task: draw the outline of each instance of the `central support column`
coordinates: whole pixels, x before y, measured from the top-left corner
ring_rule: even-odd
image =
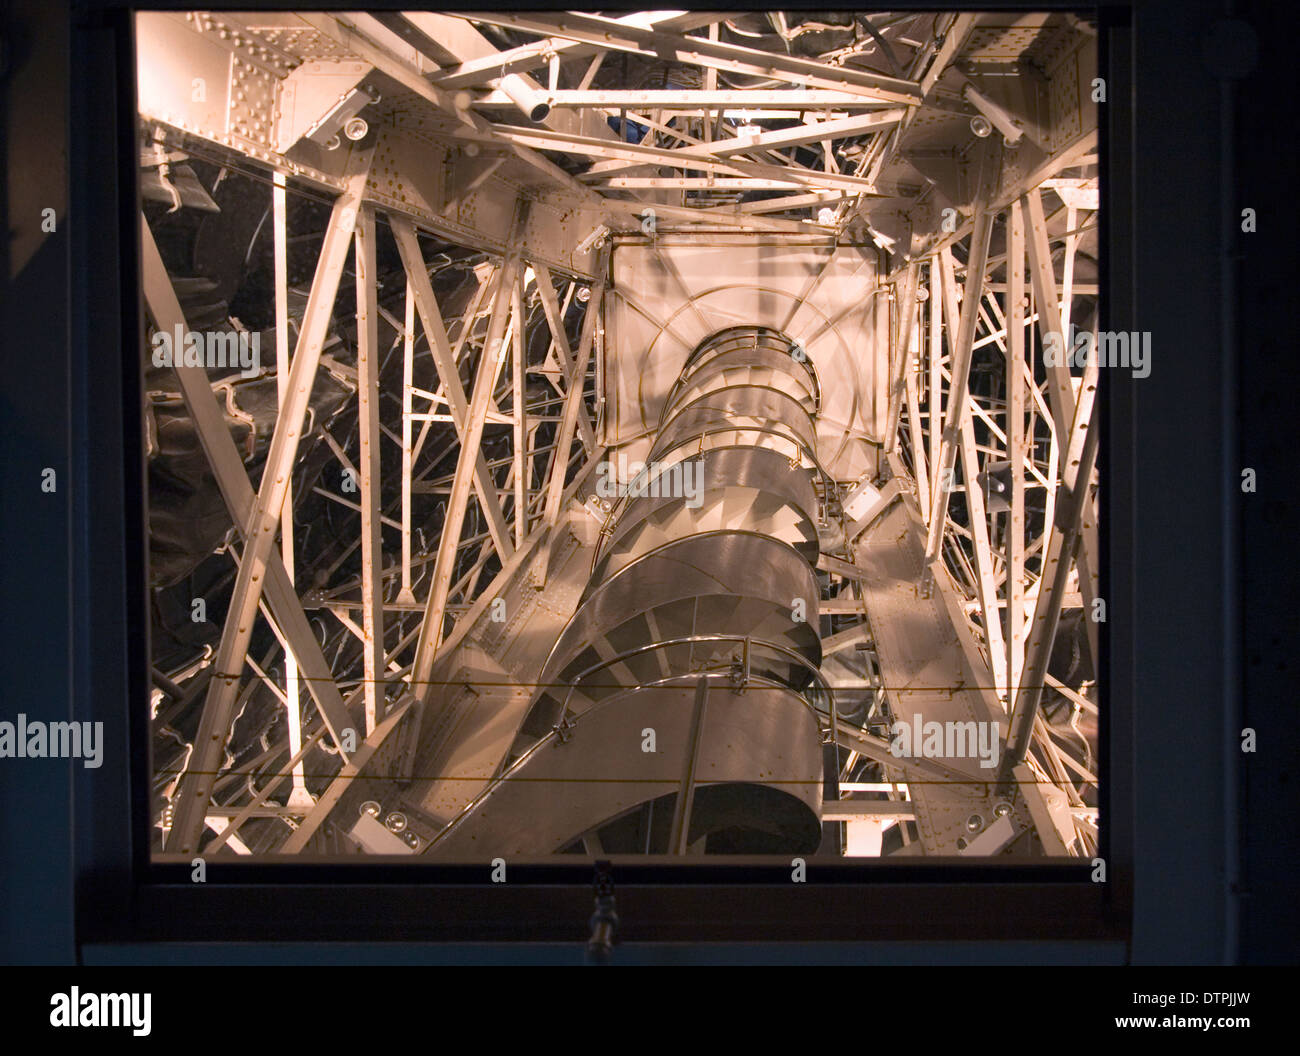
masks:
[[[738,326],[713,334],[692,352],[667,400],[647,462],[630,466],[619,458],[597,468],[606,519],[588,585],[540,674],[539,692],[502,776],[434,842],[434,853],[550,854],[592,833],[606,853],[683,852],[812,853],[819,845],[823,770],[821,720],[807,698],[821,661],[818,607],[814,416],[821,401],[817,377],[801,347],[775,330]],[[620,846],[633,829],[642,847]],[[640,811],[650,820],[629,826],[628,816]]]

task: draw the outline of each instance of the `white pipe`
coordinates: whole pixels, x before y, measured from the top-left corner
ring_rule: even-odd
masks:
[[[550,112],[551,104],[547,94],[531,86],[520,74],[508,74],[497,82],[497,88],[507,95],[523,114],[534,122],[543,122]]]

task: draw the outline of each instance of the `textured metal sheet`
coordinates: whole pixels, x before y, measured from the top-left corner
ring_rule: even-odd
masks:
[[[872,420],[876,401],[887,400],[886,384],[870,354],[879,324],[875,313],[877,260],[875,248],[846,245],[831,248],[794,239],[670,233],[645,243],[619,241],[612,258],[616,295],[607,314],[607,346],[621,351],[603,365],[605,420],[609,443],[622,443],[657,426],[666,399],[692,350],[707,336],[727,326],[768,326],[801,340],[822,384],[822,406],[817,422],[817,443],[821,461],[838,480],[855,480],[875,468]]]
[[[940,563],[933,566],[938,580],[930,592],[926,592],[925,532],[912,493],[903,488],[898,499],[857,539],[856,563],[863,573],[861,585],[887,699],[895,722],[996,722],[1000,740],[1005,740],[1007,717],[992,688],[993,677],[954,598],[954,589]],[[926,854],[956,854],[962,849],[957,840],[972,840],[1008,808],[1018,830],[1033,828],[1026,797],[1043,795],[1036,786],[1021,786],[1016,795],[1003,795],[992,784],[997,768],[982,768],[978,759],[938,756],[928,758],[969,777],[969,781],[909,781],[921,839]]]
[[[682,406],[664,424],[653,449],[656,455],[673,449],[676,445],[705,433],[726,433],[739,429],[761,428],[778,431],[797,440],[809,452],[817,450],[814,426],[806,411],[797,399],[777,389],[759,386],[734,386],[709,392]]]
[[[428,849],[429,856],[460,861],[486,861],[555,853],[579,834],[595,828],[650,799],[674,792],[680,786],[684,756],[688,755],[695,688],[644,689],[604,702],[577,719],[563,743],[553,735],[541,743],[486,794],[481,804],[458,819]],[[822,754],[817,719],[798,696],[786,690],[753,688],[740,695],[715,684],[710,690],[696,773],[698,784],[757,783],[779,790],[803,805],[805,828],[816,846],[822,795]],[[656,752],[642,751],[645,729],[655,730]],[[691,831],[708,827],[708,818],[696,812]]]
[[[595,587],[559,638],[545,669],[542,682],[568,681],[588,665],[575,663],[589,644],[613,632],[635,618],[677,602],[713,597],[761,603],[772,614],[784,614],[777,622],[783,633],[772,632],[768,639],[785,641],[815,664],[821,662],[816,610],[820,594],[816,579],[803,556],[783,542],[745,531],[710,532],[675,541],[645,556]],[[693,634],[747,634],[748,630],[729,618],[715,626],[709,613],[699,614]],[[797,624],[790,617],[792,598],[806,599],[806,621]]]
[[[747,377],[749,383],[780,388],[790,393],[811,413],[816,409],[816,385],[814,379],[802,370],[792,370],[792,362],[789,353],[767,348],[753,348],[731,353],[724,357],[712,360],[695,369],[686,381],[673,393],[666,413],[671,414],[676,407],[682,406],[701,395],[737,383],[728,376]]]
[[[797,512],[810,532],[811,546],[805,548],[795,544],[796,548],[810,564],[817,559],[817,537],[813,520],[818,505],[808,471],[791,471],[787,458],[775,452],[755,447],[728,447],[709,450],[701,456],[702,504],[708,505],[712,493],[730,488],[750,488],[761,491]],[[678,506],[683,500],[679,497],[645,497],[632,499],[623,509],[615,508],[611,515],[616,525],[611,531],[593,578],[604,581],[626,562],[625,549],[620,544],[630,532],[665,509]]]

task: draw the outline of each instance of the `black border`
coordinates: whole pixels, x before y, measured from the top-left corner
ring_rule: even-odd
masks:
[[[1134,813],[1110,810],[1111,824],[1131,824],[1128,845],[1111,849],[1110,885],[1129,885],[1134,909],[1132,957],[1150,962],[1233,960],[1226,919],[1239,902],[1259,957],[1296,960],[1296,920],[1281,866],[1294,858],[1294,693],[1287,650],[1295,635],[1296,564],[1290,547],[1293,357],[1267,362],[1252,344],[1271,341],[1293,351],[1294,152],[1288,115],[1294,71],[1281,11],[1259,1],[1235,5],[1259,31],[1261,56],[1272,63],[1238,92],[1237,112],[1251,111],[1249,149],[1219,138],[1219,85],[1205,69],[1199,33],[1234,5],[1203,0],[1137,0],[1105,10],[1127,31],[1130,94],[1112,98],[1106,145],[1144,159],[1121,189],[1112,163],[1106,174],[1107,214],[1117,225],[1126,206],[1135,285],[1109,275],[1108,305],[1125,290],[1142,308],[1136,325],[1156,331],[1155,378],[1108,398],[1112,415],[1127,401],[1141,443],[1128,451],[1108,451],[1108,528],[1117,552],[1131,545],[1124,579],[1111,582],[1115,614],[1122,590],[1132,600],[1138,638],[1111,633],[1112,654],[1127,653],[1137,709],[1127,740],[1110,731],[1112,778],[1132,784]],[[122,6],[97,1],[76,6],[71,51],[63,4],[13,0],[29,36],[11,38],[14,69],[5,87],[16,103],[46,115],[51,155],[71,141],[70,218],[5,294],[15,325],[5,349],[5,399],[21,413],[22,439],[4,429],[13,486],[5,489],[5,603],[17,611],[4,642],[10,710],[105,721],[110,742],[126,752],[128,719],[99,709],[132,683],[120,664],[100,663],[139,632],[122,527],[123,475],[105,455],[104,438],[124,435],[120,412],[102,406],[104,393],[130,392],[134,382],[103,362],[104,334],[121,332],[122,308],[112,206],[101,210],[113,178],[116,129],[111,72],[131,65],[104,31]],[[192,901],[138,886],[131,857],[120,850],[132,794],[123,775],[31,763],[24,771],[0,763],[2,876],[26,919],[7,918],[4,949],[23,959],[73,955],[65,919],[31,910],[73,903],[67,886],[76,869],[78,942],[192,935],[167,908],[187,909]],[[1266,662],[1245,672],[1254,688],[1246,718],[1274,740],[1249,765],[1251,800],[1240,818],[1250,840],[1249,889],[1234,890],[1230,795],[1221,735],[1234,679],[1206,638],[1239,627],[1228,591],[1244,559],[1250,590],[1243,607]],[[1260,495],[1244,501],[1217,474],[1244,410],[1220,406],[1228,363],[1220,358],[1216,311],[1223,300],[1217,258],[1227,250],[1243,255],[1244,298],[1256,314],[1241,314],[1244,404],[1281,394],[1270,414],[1249,414],[1241,461],[1260,467]],[[1262,208],[1259,238],[1220,242],[1220,150],[1259,166],[1249,189]],[[981,903],[953,933],[966,940],[997,929],[982,922],[1031,911],[1036,890],[1022,887],[1023,904]],[[70,125],[63,125],[63,98],[33,90],[19,59],[32,52],[73,91]],[[74,481],[56,497],[30,496],[32,474],[51,463]],[[1232,549],[1221,520],[1239,510],[1251,545],[1244,556]],[[318,937],[306,910],[285,904],[301,937]],[[581,919],[563,930],[566,941],[584,932],[590,892],[583,883]],[[833,931],[837,940],[867,931],[847,915]],[[10,190],[23,160],[6,147]],[[1042,3],[1003,3],[983,9],[1045,9]],[[217,896],[212,912],[235,912],[236,902]],[[731,903],[717,899],[713,915],[734,915]],[[11,349],[40,350],[41,360],[9,354]],[[694,942],[708,937],[707,929],[683,927]],[[72,338],[70,362],[58,355],[66,335]],[[908,930],[900,925],[871,939],[895,938]],[[1193,594],[1184,581],[1199,574],[1204,580]],[[374,916],[357,900],[354,920]],[[808,892],[827,893],[815,872]],[[1269,179],[1289,188],[1269,198]],[[754,928],[778,911],[767,907]]]
[[[1134,0],[1116,11],[1130,21],[1136,95],[1114,100],[1142,150],[1129,194],[1143,325],[1156,332],[1155,377],[1139,387],[1143,447],[1110,465],[1111,486],[1127,479],[1134,502],[1115,531],[1136,530],[1128,591],[1137,603],[1142,641],[1114,643],[1142,660],[1133,670],[1140,703],[1123,768],[1134,791],[1132,860],[1110,878],[1133,887],[1132,944],[1024,941],[700,944],[623,948],[615,963],[1072,964],[1296,963],[1300,956],[1300,917],[1294,910],[1293,864],[1300,853],[1300,730],[1294,700],[1300,562],[1295,561],[1294,394],[1300,387],[1295,341],[1297,129],[1292,9],[1273,0]],[[84,473],[121,473],[96,461],[97,427],[115,424],[92,403],[106,391],[85,379],[86,352],[69,344],[116,320],[113,297],[84,301],[88,286],[115,281],[116,252],[108,246],[109,270],[88,275],[106,214],[87,214],[88,181],[112,180],[112,168],[68,173],[63,162],[96,114],[86,100],[101,86],[85,30],[103,26],[113,8],[101,1],[0,0],[0,150],[9,230],[20,237],[38,228],[41,208],[57,207],[60,222],[28,259],[1,242],[0,443],[0,650],[4,711],[54,720],[90,717],[88,691],[101,675],[90,656],[130,637],[123,594],[103,595],[125,580],[114,538],[123,495]],[[82,770],[66,760],[0,762],[0,957],[9,963],[224,964],[558,963],[586,937],[585,917],[564,939],[569,945],[367,943],[362,927],[349,943],[83,943],[95,931],[73,927],[73,876],[81,889],[79,918],[122,913],[116,931],[132,932],[129,857],[96,839],[96,794],[110,797],[103,812],[129,808],[125,773],[82,789]],[[1235,15],[1252,31],[1259,60],[1221,93],[1201,38],[1214,20]],[[1223,731],[1239,720],[1258,730],[1259,753],[1225,769]],[[1235,310],[1239,377],[1219,354],[1218,311]],[[1258,469],[1259,493],[1243,497],[1230,459],[1239,434],[1240,464]],[[1240,684],[1207,632],[1243,642]],[[1258,210],[1258,233],[1241,234],[1225,222],[1245,205]],[[1225,253],[1236,263],[1237,304],[1215,275]],[[1242,916],[1240,951],[1224,939],[1224,913]],[[58,494],[42,494],[37,484],[46,465],[59,472]],[[125,722],[109,717],[110,734],[125,751]],[[1238,127],[1221,126],[1224,97]],[[70,287],[76,287],[79,315],[70,319]],[[1042,8],[1041,4],[1003,3],[1000,10]],[[1254,972],[1237,985],[1261,985]]]

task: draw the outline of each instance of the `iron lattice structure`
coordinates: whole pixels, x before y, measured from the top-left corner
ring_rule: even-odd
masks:
[[[150,345],[142,351],[149,451],[153,819],[159,857],[386,854],[470,861],[565,854],[1094,855],[1099,835],[1099,358],[1056,355],[1098,329],[1099,183],[1094,29],[1067,14],[330,13],[140,13],[137,17],[142,273]]]

